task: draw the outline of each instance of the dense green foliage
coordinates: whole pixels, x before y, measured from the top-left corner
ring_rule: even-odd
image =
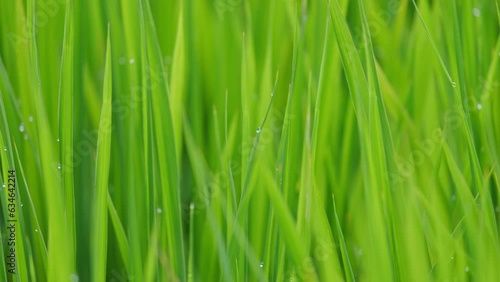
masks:
[[[500,0],[267,0],[134,0],[112,1],[36,0],[16,1],[0,0],[0,176],[1,235],[0,281],[395,281],[500,281],[500,114]],[[16,275],[11,274],[8,262],[10,253],[8,219],[17,219],[15,235]],[[7,186],[14,169],[16,178],[15,194]]]

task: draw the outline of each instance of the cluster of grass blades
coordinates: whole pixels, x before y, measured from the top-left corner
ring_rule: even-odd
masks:
[[[500,156],[500,2],[496,0],[379,0],[263,1],[126,0],[122,1],[29,0],[4,2],[0,11],[0,217],[0,281],[349,281],[500,281]]]

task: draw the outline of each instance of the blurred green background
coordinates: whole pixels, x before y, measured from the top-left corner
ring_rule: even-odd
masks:
[[[499,207],[500,83],[500,17],[498,0],[441,1],[385,0],[268,0],[134,0],[112,1],[37,0],[15,1],[0,0],[0,145],[1,183],[7,183],[9,169],[16,169],[17,273],[11,276],[5,261],[8,251],[6,227],[2,225],[3,260],[0,269],[0,281],[454,281],[498,281],[500,277]],[[9,191],[4,187],[0,197],[2,222],[7,223]]]

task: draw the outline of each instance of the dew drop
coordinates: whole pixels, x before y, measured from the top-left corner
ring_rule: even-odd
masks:
[[[2,187],[5,188],[6,186],[6,184],[3,184]]]
[[[452,255],[451,260],[454,260],[454,257]]]
[[[482,104],[478,103],[477,105],[477,109],[480,110],[482,109]]]
[[[21,123],[19,127],[19,131],[22,132],[26,131],[25,130],[25,128],[24,123]]]
[[[4,151],[7,151],[7,147],[4,147]]]
[[[163,213],[162,212],[162,209],[161,208],[157,208],[156,212],[159,214]]]
[[[193,210],[195,209],[195,207],[194,203],[191,203],[190,205],[190,209]]]
[[[76,274],[71,274],[70,277],[70,281],[73,282],[78,282],[79,280],[79,276]]]
[[[59,165],[57,166],[60,171],[61,168],[61,164],[57,164]]]
[[[263,268],[264,266],[264,262],[261,261],[259,265],[260,268]]]
[[[456,85],[456,82],[452,81],[452,85],[455,89]]]
[[[479,17],[481,16],[481,12],[479,8],[476,7],[472,9],[472,12],[475,17]]]
[[[29,116],[28,118],[29,122],[33,122],[33,116]]]
[[[129,62],[130,64],[134,64],[135,62],[135,60],[134,59],[130,59]]]
[[[469,272],[469,270],[470,270],[468,266],[465,267],[465,272]]]
[[[38,232],[38,229],[35,229],[35,232]]]
[[[261,127],[257,128],[256,133],[261,133],[261,128],[259,128]]]
[[[57,142],[60,142],[60,138],[57,138]]]

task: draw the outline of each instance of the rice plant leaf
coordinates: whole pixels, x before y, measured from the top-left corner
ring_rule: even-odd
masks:
[[[107,197],[107,205],[109,214],[118,243],[118,245],[122,259],[126,269],[127,273],[131,273],[130,262],[129,256],[130,250],[129,245],[123,224],[121,223],[120,218],[116,209],[114,205],[111,197],[108,190]]]
[[[48,235],[48,240],[47,244],[48,252],[48,265],[47,280],[52,281],[59,281],[66,280],[74,270],[74,266],[70,264],[72,260],[67,250],[61,246],[68,246],[69,240],[69,234],[65,220],[62,193],[60,186],[60,178],[58,168],[60,163],[56,157],[56,139],[53,135],[45,106],[44,94],[42,88],[42,82],[40,73],[36,31],[36,20],[35,1],[31,0],[27,2],[27,17],[29,20],[28,29],[28,33],[32,35],[28,40],[29,58],[29,75],[35,108],[35,116],[40,157],[43,181],[47,198],[51,199],[51,205],[48,206],[48,226],[51,231]]]
[[[338,216],[335,204],[335,199],[333,195],[332,196],[333,208],[335,220],[335,223],[338,235],[338,240],[340,244],[340,251],[342,258],[344,270],[344,274],[346,278],[346,281],[350,282],[355,281],[354,272],[353,272],[349,256],[347,247]]]
[[[267,180],[268,186],[266,190],[270,198],[271,204],[276,214],[277,220],[281,231],[280,233],[285,241],[297,271],[302,274],[305,281],[319,281],[315,270],[310,268],[304,269],[304,265],[310,262],[311,258],[308,256],[298,235],[295,231],[296,229],[296,225],[284,199],[284,198],[273,178],[268,172],[265,176]]]
[[[76,239],[74,181],[74,166],[73,162],[74,158],[74,138],[73,134],[74,122],[73,110],[74,80],[74,23],[74,6],[73,1],[68,1],[66,6],[65,23],[65,30],[63,48],[63,54],[61,64],[59,91],[59,148],[61,159],[61,175],[62,185],[64,192],[64,202],[66,213],[68,226],[69,250],[69,256],[74,259],[76,251]],[[72,265],[76,261],[71,261]]]
[[[170,94],[172,106],[172,116],[177,148],[177,154],[180,155],[182,147],[182,119],[185,97],[185,69],[186,65],[185,58],[185,45],[183,11],[181,7],[178,21],[174,51],[173,56],[173,60],[170,83]]]
[[[169,95],[166,74],[161,57],[161,53],[157,39],[157,34],[155,25],[153,19],[150,5],[148,1],[140,1],[140,7],[142,12],[146,35],[147,49],[149,67],[148,71],[149,75],[154,75],[155,79],[150,86],[151,91],[152,119],[154,136],[152,136],[159,174],[158,176],[161,184],[162,202],[162,206],[169,207],[170,214],[163,213],[164,217],[163,221],[166,226],[166,235],[167,243],[165,247],[165,251],[168,255],[172,264],[172,269],[176,270],[176,276],[182,281],[186,281],[186,275],[184,245],[176,243],[182,241],[183,235],[181,216],[179,173],[175,142],[176,138],[173,126],[172,117],[172,108]]]
[[[95,214],[94,221],[95,227],[92,240],[94,250],[93,265],[93,281],[104,281],[106,278],[107,252],[108,240],[108,215],[107,210],[109,173],[110,169],[111,149],[112,123],[112,76],[111,45],[109,29],[108,33],[105,70],[104,80],[102,109],[101,113],[97,145],[96,168],[95,193]]]

